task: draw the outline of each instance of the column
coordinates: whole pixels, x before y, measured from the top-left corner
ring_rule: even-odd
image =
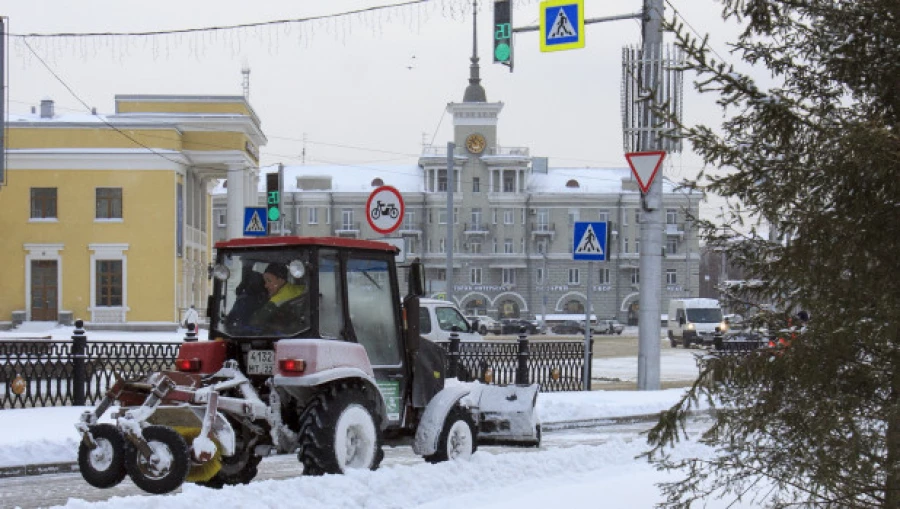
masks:
[[[226,233],[228,239],[239,238],[243,236],[243,221],[245,201],[245,185],[244,169],[243,165],[228,165],[227,178],[227,186]]]

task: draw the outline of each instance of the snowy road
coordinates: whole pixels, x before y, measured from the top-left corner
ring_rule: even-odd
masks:
[[[116,497],[139,496],[143,498],[151,497],[137,488],[127,479],[115,488],[104,490],[94,488],[86,484],[78,473],[0,479],[0,507],[21,507],[22,509],[66,505],[71,498],[73,503],[79,507]],[[490,446],[479,448],[479,452],[497,457],[499,463],[507,463],[502,456],[513,454],[543,454],[550,451],[580,446],[601,446],[611,440],[644,443],[640,433],[649,427],[650,423],[641,422],[545,432],[541,449],[526,449]],[[260,464],[260,473],[255,481],[290,479],[299,476],[299,465],[293,454],[267,458]],[[439,475],[418,456],[414,455],[408,446],[385,448],[385,459],[380,470],[401,466],[421,470],[420,476]],[[325,482],[325,478],[304,478],[309,482]],[[242,490],[254,489],[251,485],[235,488]],[[334,476],[327,476],[329,484],[334,484]],[[166,505],[162,500],[158,500],[161,507]],[[511,460],[510,467],[516,463]]]

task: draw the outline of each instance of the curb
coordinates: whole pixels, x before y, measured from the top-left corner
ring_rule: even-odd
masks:
[[[77,462],[59,462],[61,463],[37,464],[7,467],[0,467],[0,478],[4,478],[32,476],[48,474],[71,473],[78,472],[79,468]]]

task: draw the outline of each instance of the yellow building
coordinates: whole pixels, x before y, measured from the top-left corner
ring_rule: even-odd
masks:
[[[0,322],[55,321],[66,323],[79,318],[92,325],[109,324],[169,328],[180,322],[187,308],[193,304],[204,316],[212,247],[209,192],[220,178],[229,178],[230,222],[240,222],[244,201],[255,203],[259,147],[267,143],[258,118],[244,96],[192,96],[116,95],[114,115],[56,115],[52,100],[45,100],[29,115],[10,114],[6,130],[7,166],[5,185],[0,190],[0,229],[3,233],[0,260],[5,273],[0,281]]]

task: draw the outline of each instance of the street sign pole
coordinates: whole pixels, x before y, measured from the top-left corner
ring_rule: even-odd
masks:
[[[642,194],[642,206],[643,210],[640,234],[641,239],[639,268],[640,272],[638,379],[637,390],[660,390],[661,312],[661,292],[663,235],[662,216],[662,178],[654,178],[647,192]],[[662,59],[662,30],[663,0],[644,0],[643,43],[643,76],[646,81],[640,85],[651,94],[644,112],[641,149],[644,153],[660,149],[656,133],[652,128],[658,124],[653,108],[658,106],[656,99],[659,95],[659,76]]]
[[[453,204],[453,194],[455,188],[454,167],[454,161],[455,143],[448,141],[447,148],[447,220],[447,226],[445,246],[445,251],[447,256],[446,263],[446,277],[445,275],[446,287],[445,294],[448,301],[453,302],[453,293],[452,289],[453,279],[453,229],[454,225]]]
[[[584,391],[591,391],[591,364],[592,360],[590,344],[592,333],[591,321],[590,320],[592,308],[591,304],[592,300],[591,285],[591,274],[593,270],[593,261],[588,261],[587,277],[586,286],[586,314],[585,325],[584,364]]]

